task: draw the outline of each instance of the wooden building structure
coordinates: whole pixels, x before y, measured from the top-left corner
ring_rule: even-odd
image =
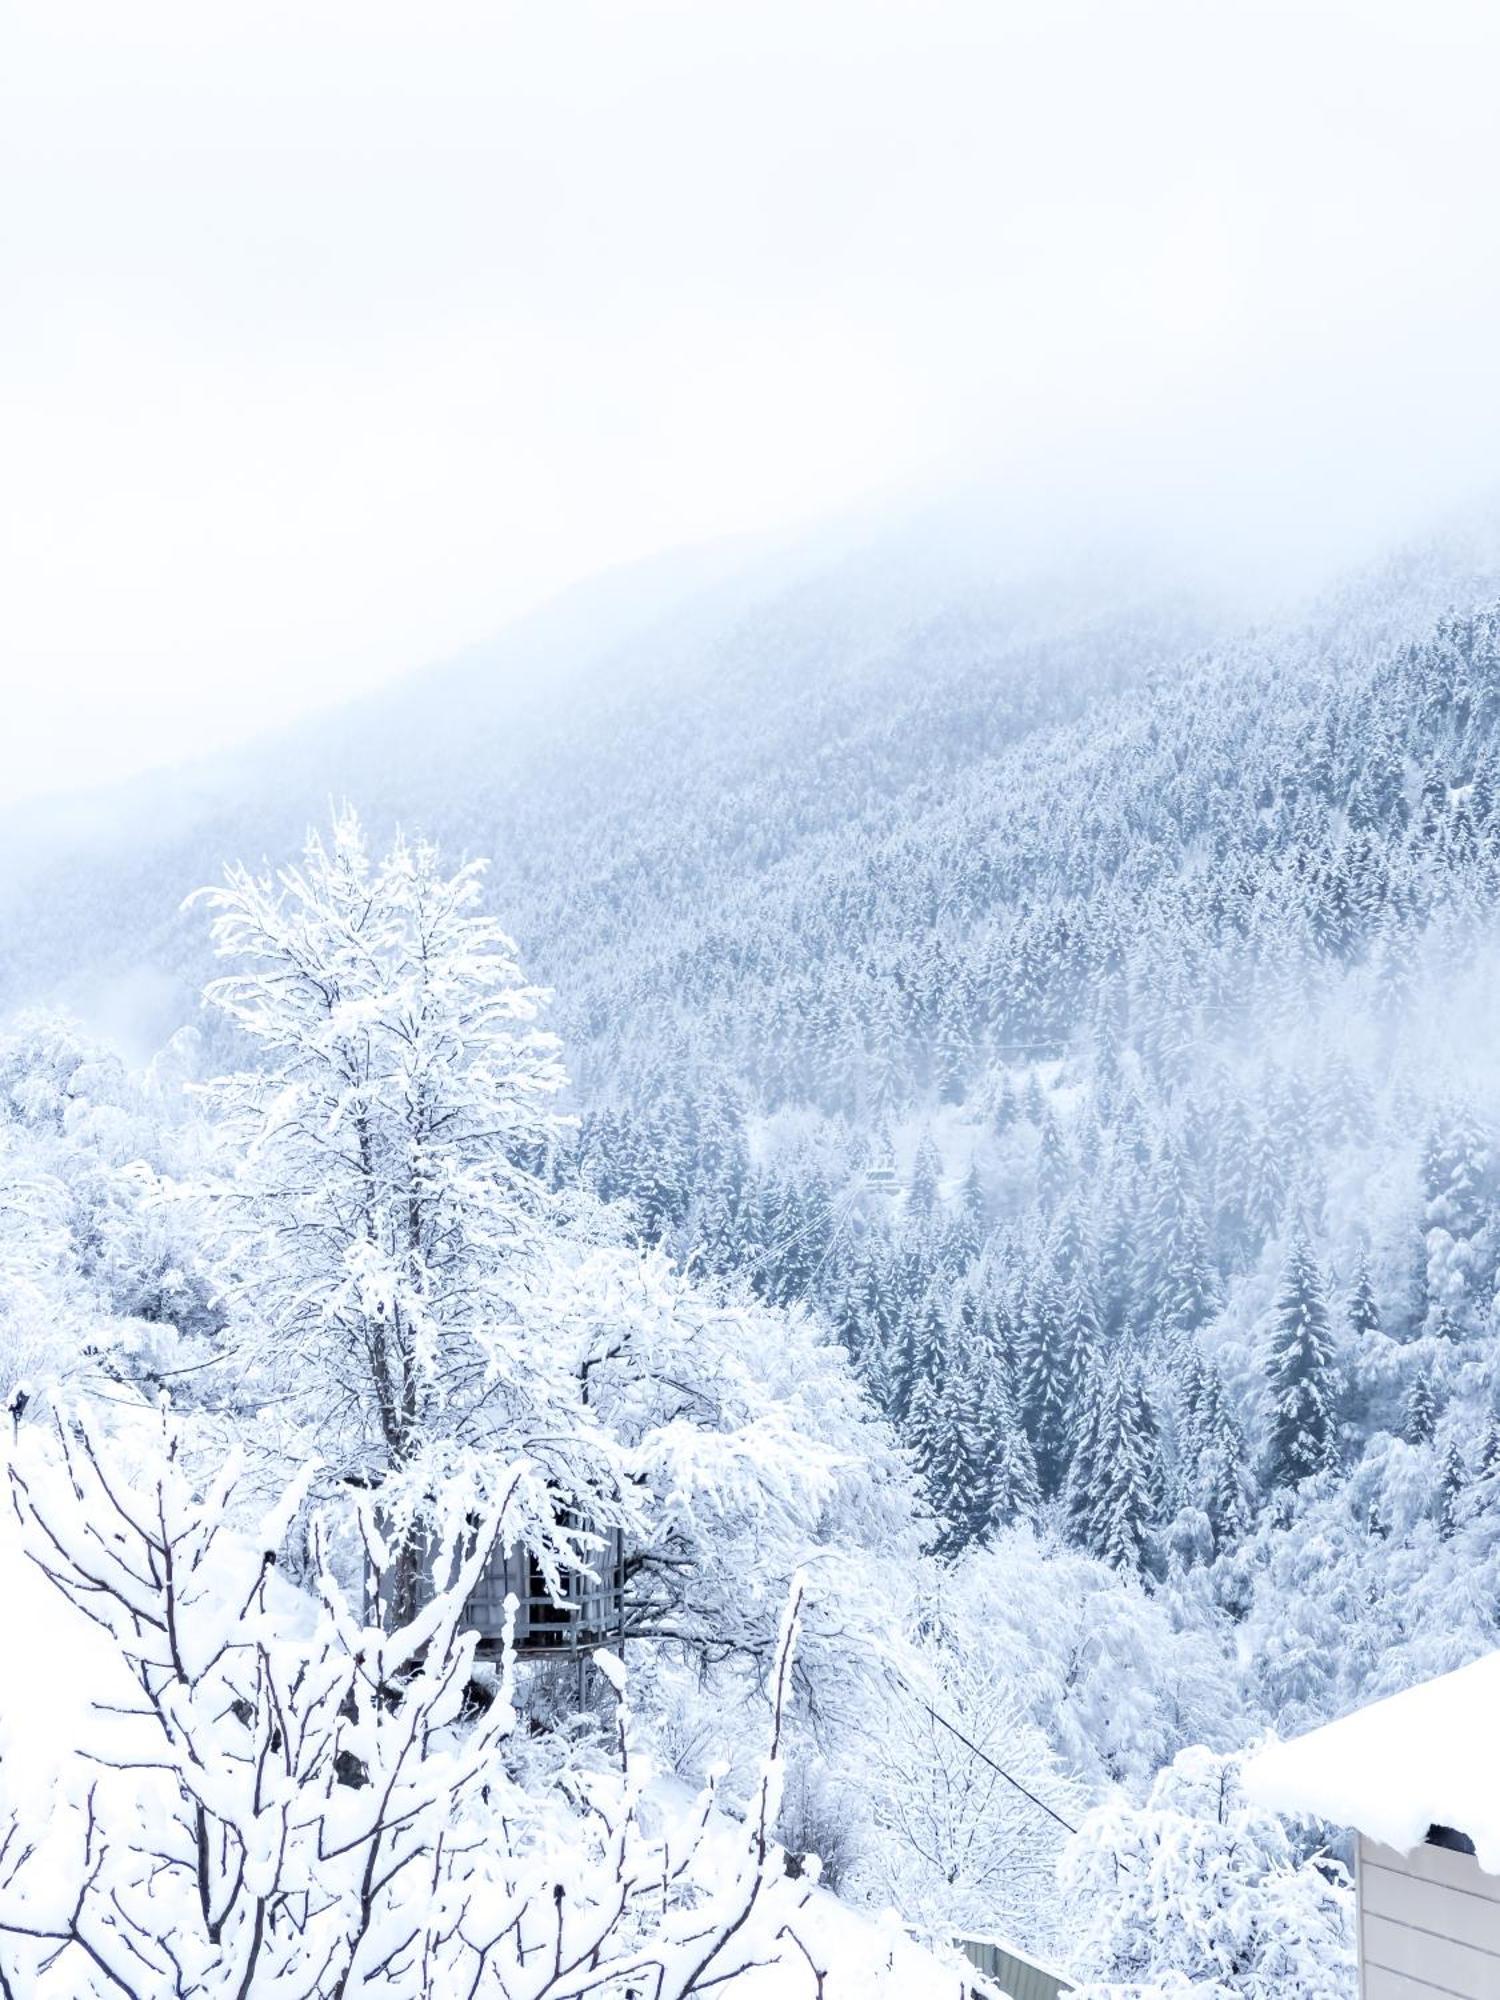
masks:
[[[1500,2000],[1500,1653],[1495,1653],[1288,1742],[1263,1749],[1245,1765],[1246,1789],[1257,1800],[1282,1812],[1311,1815],[1354,1830],[1361,2000]]]
[[[499,1652],[503,1643],[506,1598],[513,1594],[517,1601],[514,1645],[518,1655],[573,1653],[622,1644],[624,1619],[624,1548],[619,1528],[598,1530],[602,1546],[591,1554],[590,1574],[568,1569],[560,1578],[561,1595],[553,1593],[538,1559],[522,1545],[495,1549],[465,1607],[464,1628],[479,1630],[479,1653]]]
[[[539,1558],[523,1544],[497,1542],[464,1606],[461,1629],[478,1631],[478,1657],[497,1657],[504,1645],[507,1598],[515,1597],[514,1648],[517,1657],[580,1656],[600,1646],[617,1647],[623,1643],[625,1567],[623,1536],[618,1526],[590,1529],[595,1546],[589,1550],[587,1569],[562,1568],[554,1591]],[[430,1543],[420,1561],[416,1589],[417,1602],[428,1602],[456,1572],[459,1554]],[[390,1578],[367,1577],[366,1591],[371,1610],[388,1617]],[[579,1521],[565,1516],[562,1525],[577,1530]]]

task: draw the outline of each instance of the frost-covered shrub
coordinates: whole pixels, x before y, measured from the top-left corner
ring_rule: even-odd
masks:
[[[1245,1738],[1246,1726],[1223,1636],[1208,1618],[1178,1615],[1178,1598],[1167,1588],[1149,1592],[1102,1561],[1018,1526],[971,1553],[945,1579],[942,1613],[953,1643],[991,1680],[1019,1689],[1029,1714],[1048,1737],[1057,1760],[1095,1797],[1113,1782],[1141,1798],[1156,1772],[1187,1744],[1206,1740],[1226,1749]]]
[[[857,1853],[857,1838],[851,1815],[852,1802],[846,1790],[817,1765],[804,1758],[790,1767],[776,1830],[778,1842],[799,1868],[815,1855],[819,1868],[818,1880],[835,1892],[845,1885]]]
[[[614,1694],[615,1758],[570,1770],[547,1792],[523,1790],[504,1755],[516,1719],[508,1668],[487,1709],[474,1715],[468,1700],[476,1635],[459,1630],[463,1606],[501,1522],[494,1518],[450,1588],[395,1630],[368,1625],[320,1562],[311,1598],[278,1582],[273,1555],[302,1494],[296,1489],[250,1538],[234,1530],[235,1466],[201,1494],[184,1469],[169,1425],[155,1448],[128,1454],[77,1422],[59,1428],[55,1460],[33,1438],[9,1475],[27,1554],[103,1635],[92,1737],[51,1796],[0,1794],[0,1991],[43,2000],[272,2000],[333,2000],[357,1992],[390,2000],[615,2000],[633,1992],[668,2000],[732,1986],[750,1964],[809,1959],[797,1935],[804,1890],[786,1878],[771,1834],[781,1799],[780,1745],[801,1587],[794,1587],[768,1689],[772,1740],[741,1831],[716,1822],[712,1792],[667,1827],[642,1812],[649,1773],[636,1750],[620,1661],[596,1656]],[[390,1559],[369,1519],[363,1529],[376,1571]]]
[[[1040,1728],[1028,1716],[1013,1683],[992,1673],[981,1649],[968,1655],[951,1632],[902,1656],[900,1675],[868,1718],[865,1763],[871,1829],[853,1881],[874,1900],[891,1904],[933,1936],[1001,1931],[1042,1956],[1058,1950],[1056,1869],[1065,1829],[1079,1810],[1079,1791],[1059,1767]]]
[[[1076,1901],[1080,1927],[1077,1963],[1097,1981],[1084,1989],[1080,2000],[1114,2000],[1112,1996],[1186,1994],[1219,2000],[1354,2000],[1354,1896],[1342,1868],[1332,1861],[1301,1859],[1282,1820],[1244,1799],[1237,1760],[1197,1747],[1184,1752],[1156,1779],[1145,1807],[1107,1805],[1089,1815],[1065,1856],[1062,1880]]]

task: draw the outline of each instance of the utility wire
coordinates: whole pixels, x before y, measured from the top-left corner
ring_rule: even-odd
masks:
[[[937,1710],[907,1682],[907,1689],[931,1718],[957,1738],[970,1752],[993,1770],[1031,1803],[1071,1834],[1076,1834],[1079,1830],[1054,1809],[1032,1792],[946,1717]]]
[[[891,1662],[887,1661],[887,1667],[928,1715],[1032,1804],[1071,1834],[1077,1834],[1080,1830],[1024,1785],[931,1704]],[[1133,1868],[1134,1862],[1115,1855],[1116,1866],[1128,1872]]]

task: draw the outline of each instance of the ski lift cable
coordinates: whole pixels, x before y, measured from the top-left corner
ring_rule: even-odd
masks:
[[[763,1272],[768,1269],[773,1253],[780,1255],[799,1247],[811,1239],[818,1226],[818,1219],[814,1217],[786,1237],[760,1246],[752,1263],[754,1269]],[[828,1245],[814,1270],[814,1277],[819,1274],[832,1248],[836,1228],[848,1220],[853,1213],[859,1196],[858,1187],[847,1190],[830,1205],[829,1218],[830,1225]]]
[[[850,1186],[830,1215],[830,1224],[824,1249],[810,1275],[810,1284],[816,1283],[833,1253],[844,1225],[854,1214],[861,1193],[857,1186]]]

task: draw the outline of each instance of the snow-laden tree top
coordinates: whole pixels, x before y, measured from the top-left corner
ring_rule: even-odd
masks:
[[[548,1102],[564,1082],[555,1038],[534,1025],[544,994],[524,982],[509,939],[479,907],[479,864],[446,874],[432,844],[398,839],[382,859],[372,860],[353,811],[338,814],[330,843],[311,835],[301,863],[270,877],[231,867],[221,888],[206,890],[217,950],[241,969],[212,983],[207,995],[256,1050],[256,1064],[207,1085],[227,1163],[215,1202],[231,1265],[229,1283],[254,1323],[245,1354],[295,1404],[320,1456],[341,1476],[380,1486],[387,1506],[416,1507],[447,1478],[463,1476],[482,1492],[489,1467],[520,1447],[568,1494],[614,1484],[608,1444],[589,1424],[570,1359],[527,1310],[560,1248],[558,1205],[536,1170],[558,1127]]]
[[[1256,1801],[1286,1813],[1307,1814],[1353,1827],[1384,1844],[1406,1852],[1421,1844],[1432,1825],[1454,1828],[1472,1839],[1481,1868],[1500,1874],[1500,1743],[1494,1723],[1500,1704],[1500,1651],[1450,1673],[1427,1681],[1298,1738],[1266,1747],[1244,1766],[1245,1790]]]

